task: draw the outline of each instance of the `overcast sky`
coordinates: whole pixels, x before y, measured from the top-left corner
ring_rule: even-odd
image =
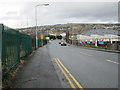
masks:
[[[46,25],[62,24],[69,23],[117,23],[118,21],[118,1],[120,0],[95,0],[97,1],[93,0],[68,0],[70,1],[64,0],[0,0],[0,23],[3,23],[8,26],[13,28],[30,27],[35,26],[35,5],[40,4],[48,3],[51,5],[47,6],[41,6],[37,7],[37,22],[39,26]]]

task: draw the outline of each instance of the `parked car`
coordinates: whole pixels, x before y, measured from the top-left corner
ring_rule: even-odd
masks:
[[[62,40],[58,42],[60,43],[58,44],[61,44],[61,42],[65,42],[66,41]]]
[[[67,46],[67,43],[65,42],[61,42],[61,46]]]

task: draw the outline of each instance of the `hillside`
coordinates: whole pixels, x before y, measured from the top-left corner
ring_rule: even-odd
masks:
[[[41,31],[45,33],[43,34],[57,33],[57,34],[61,33],[65,33],[69,31],[70,32],[77,34],[80,34],[84,32],[88,31],[92,29],[109,29],[116,30],[120,30],[120,25],[118,24],[81,24],[73,23],[70,23],[66,24],[62,24],[50,25],[42,26],[38,26],[38,33],[41,33]],[[31,35],[35,35],[36,27],[29,27],[27,28],[23,28],[17,29],[20,31],[24,33],[30,34]]]

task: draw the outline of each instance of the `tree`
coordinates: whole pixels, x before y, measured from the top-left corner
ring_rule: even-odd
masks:
[[[62,36],[61,35],[57,35],[56,38],[58,39],[62,39]]]
[[[48,38],[55,40],[56,38],[56,36],[54,35],[46,35],[46,37],[50,37]]]

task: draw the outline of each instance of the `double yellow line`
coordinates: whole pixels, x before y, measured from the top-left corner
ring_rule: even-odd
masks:
[[[60,61],[60,59],[57,58],[55,58],[55,61],[56,63],[59,67],[70,84],[72,88],[77,88],[77,87],[75,87],[75,86],[71,80],[72,79],[78,87],[78,88],[80,88],[80,90],[84,90],[83,87],[79,84],[79,82],[74,78],[74,76],[69,72],[69,70],[63,65],[62,62]],[[71,77],[69,78],[69,76]],[[67,75],[67,74],[69,74]],[[68,75],[70,75],[68,76]],[[70,78],[72,78],[70,79]]]

